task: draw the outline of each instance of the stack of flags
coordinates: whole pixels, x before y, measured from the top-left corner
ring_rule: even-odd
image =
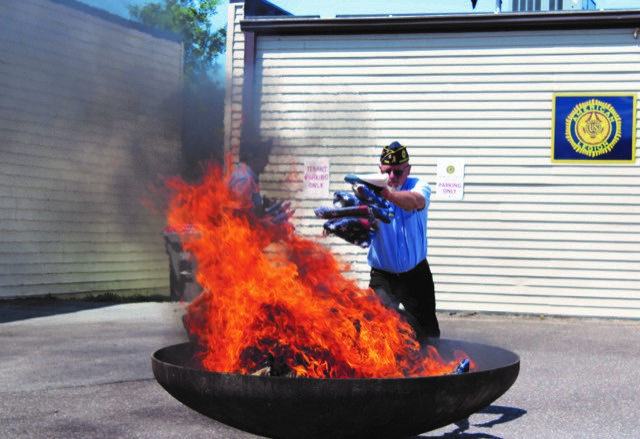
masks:
[[[320,207],[314,210],[315,215],[320,218],[327,219],[323,226],[324,235],[334,235],[348,242],[364,248],[369,247],[371,241],[379,229],[379,222],[389,223],[392,217],[391,206],[380,194],[383,188],[375,185],[353,174],[344,177],[345,182],[352,184],[353,192],[340,191],[334,192],[333,207]]]

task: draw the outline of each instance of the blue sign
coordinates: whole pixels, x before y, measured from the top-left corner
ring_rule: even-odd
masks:
[[[553,95],[553,120],[551,158],[553,162],[582,163],[586,162],[609,163],[635,163],[636,107],[636,94],[578,94],[558,93]]]

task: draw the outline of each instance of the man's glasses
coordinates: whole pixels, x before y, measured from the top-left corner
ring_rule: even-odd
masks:
[[[405,167],[401,169],[389,169],[382,171],[385,173],[389,175],[392,173],[396,178],[400,178],[404,173],[406,171],[407,167]]]

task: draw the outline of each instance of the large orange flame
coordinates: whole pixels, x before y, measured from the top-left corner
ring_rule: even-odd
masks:
[[[197,279],[204,291],[187,308],[187,329],[203,348],[201,360],[204,369],[220,372],[252,373],[269,359],[271,368],[287,370],[298,376],[325,378],[377,378],[450,374],[461,357],[445,363],[432,346],[421,351],[412,329],[396,312],[384,307],[371,290],[359,288],[355,281],[344,276],[348,266],[341,263],[320,243],[298,236],[289,223],[277,225],[254,214],[249,196],[230,187],[230,172],[224,173],[219,166],[209,165],[201,183],[189,184],[178,178],[167,181],[172,194],[167,215],[169,226],[181,231],[183,245],[197,260]]]

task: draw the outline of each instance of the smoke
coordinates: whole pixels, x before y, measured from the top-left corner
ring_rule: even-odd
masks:
[[[225,92],[224,85],[209,75],[202,75],[188,81],[183,88],[182,149],[182,155],[184,163],[183,176],[188,180],[198,179],[201,175],[203,162],[210,161],[222,164],[224,159],[224,102]]]

